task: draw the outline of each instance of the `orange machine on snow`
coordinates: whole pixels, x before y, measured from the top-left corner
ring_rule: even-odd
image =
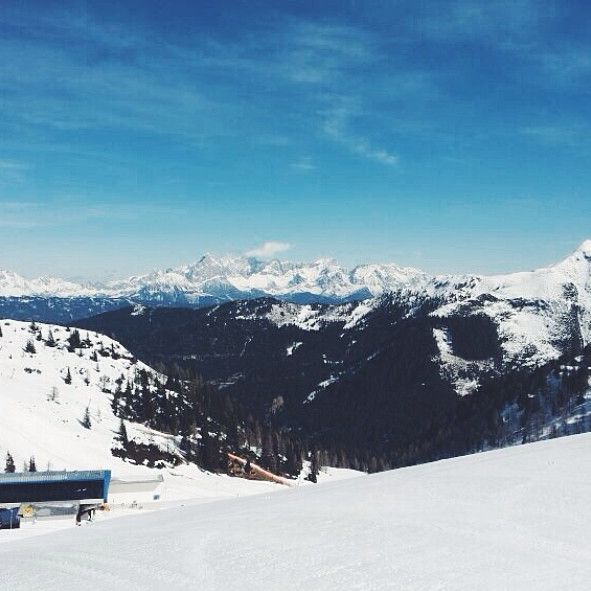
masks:
[[[228,471],[230,475],[253,479],[269,481],[288,486],[292,485],[288,480],[269,471],[234,454],[228,452]],[[248,464],[250,469],[247,474],[244,469]]]

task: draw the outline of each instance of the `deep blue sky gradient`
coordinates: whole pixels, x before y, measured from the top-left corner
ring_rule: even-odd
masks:
[[[302,260],[330,256],[347,265],[373,261],[390,261],[438,272],[500,272],[532,268],[560,259],[591,233],[591,7],[584,1],[487,0],[413,1],[195,1],[7,2],[0,9],[0,266],[30,276],[40,274],[102,279],[196,260],[204,251],[241,254],[270,239],[292,245],[281,257]]]

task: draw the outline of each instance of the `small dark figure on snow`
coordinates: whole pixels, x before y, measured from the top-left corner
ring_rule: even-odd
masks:
[[[86,515],[87,521],[92,522],[95,509],[87,506],[86,507],[80,506],[78,509],[76,517],[76,525],[81,526],[82,517]]]
[[[76,525],[79,526],[81,525],[81,519],[84,512],[82,508],[83,507],[79,507],[76,516]]]
[[[252,470],[251,461],[250,463],[250,458],[247,458],[246,462],[244,466],[244,473],[248,476],[251,474]]]

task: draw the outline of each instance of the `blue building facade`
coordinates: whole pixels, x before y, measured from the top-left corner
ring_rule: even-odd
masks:
[[[75,501],[86,504],[101,503],[107,501],[109,487],[111,476],[110,470],[89,470],[87,471],[57,472],[32,472],[0,474],[0,507],[12,506],[16,504],[57,501]]]
[[[0,529],[16,529],[20,528],[20,516],[18,512],[18,507],[11,508],[0,508]]]

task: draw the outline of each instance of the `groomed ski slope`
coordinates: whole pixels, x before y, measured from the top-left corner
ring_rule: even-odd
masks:
[[[464,589],[468,590],[589,589],[591,574],[591,433],[312,487],[160,511],[136,517],[126,517],[0,545],[1,591],[159,590],[356,590],[403,589],[421,590]]]

